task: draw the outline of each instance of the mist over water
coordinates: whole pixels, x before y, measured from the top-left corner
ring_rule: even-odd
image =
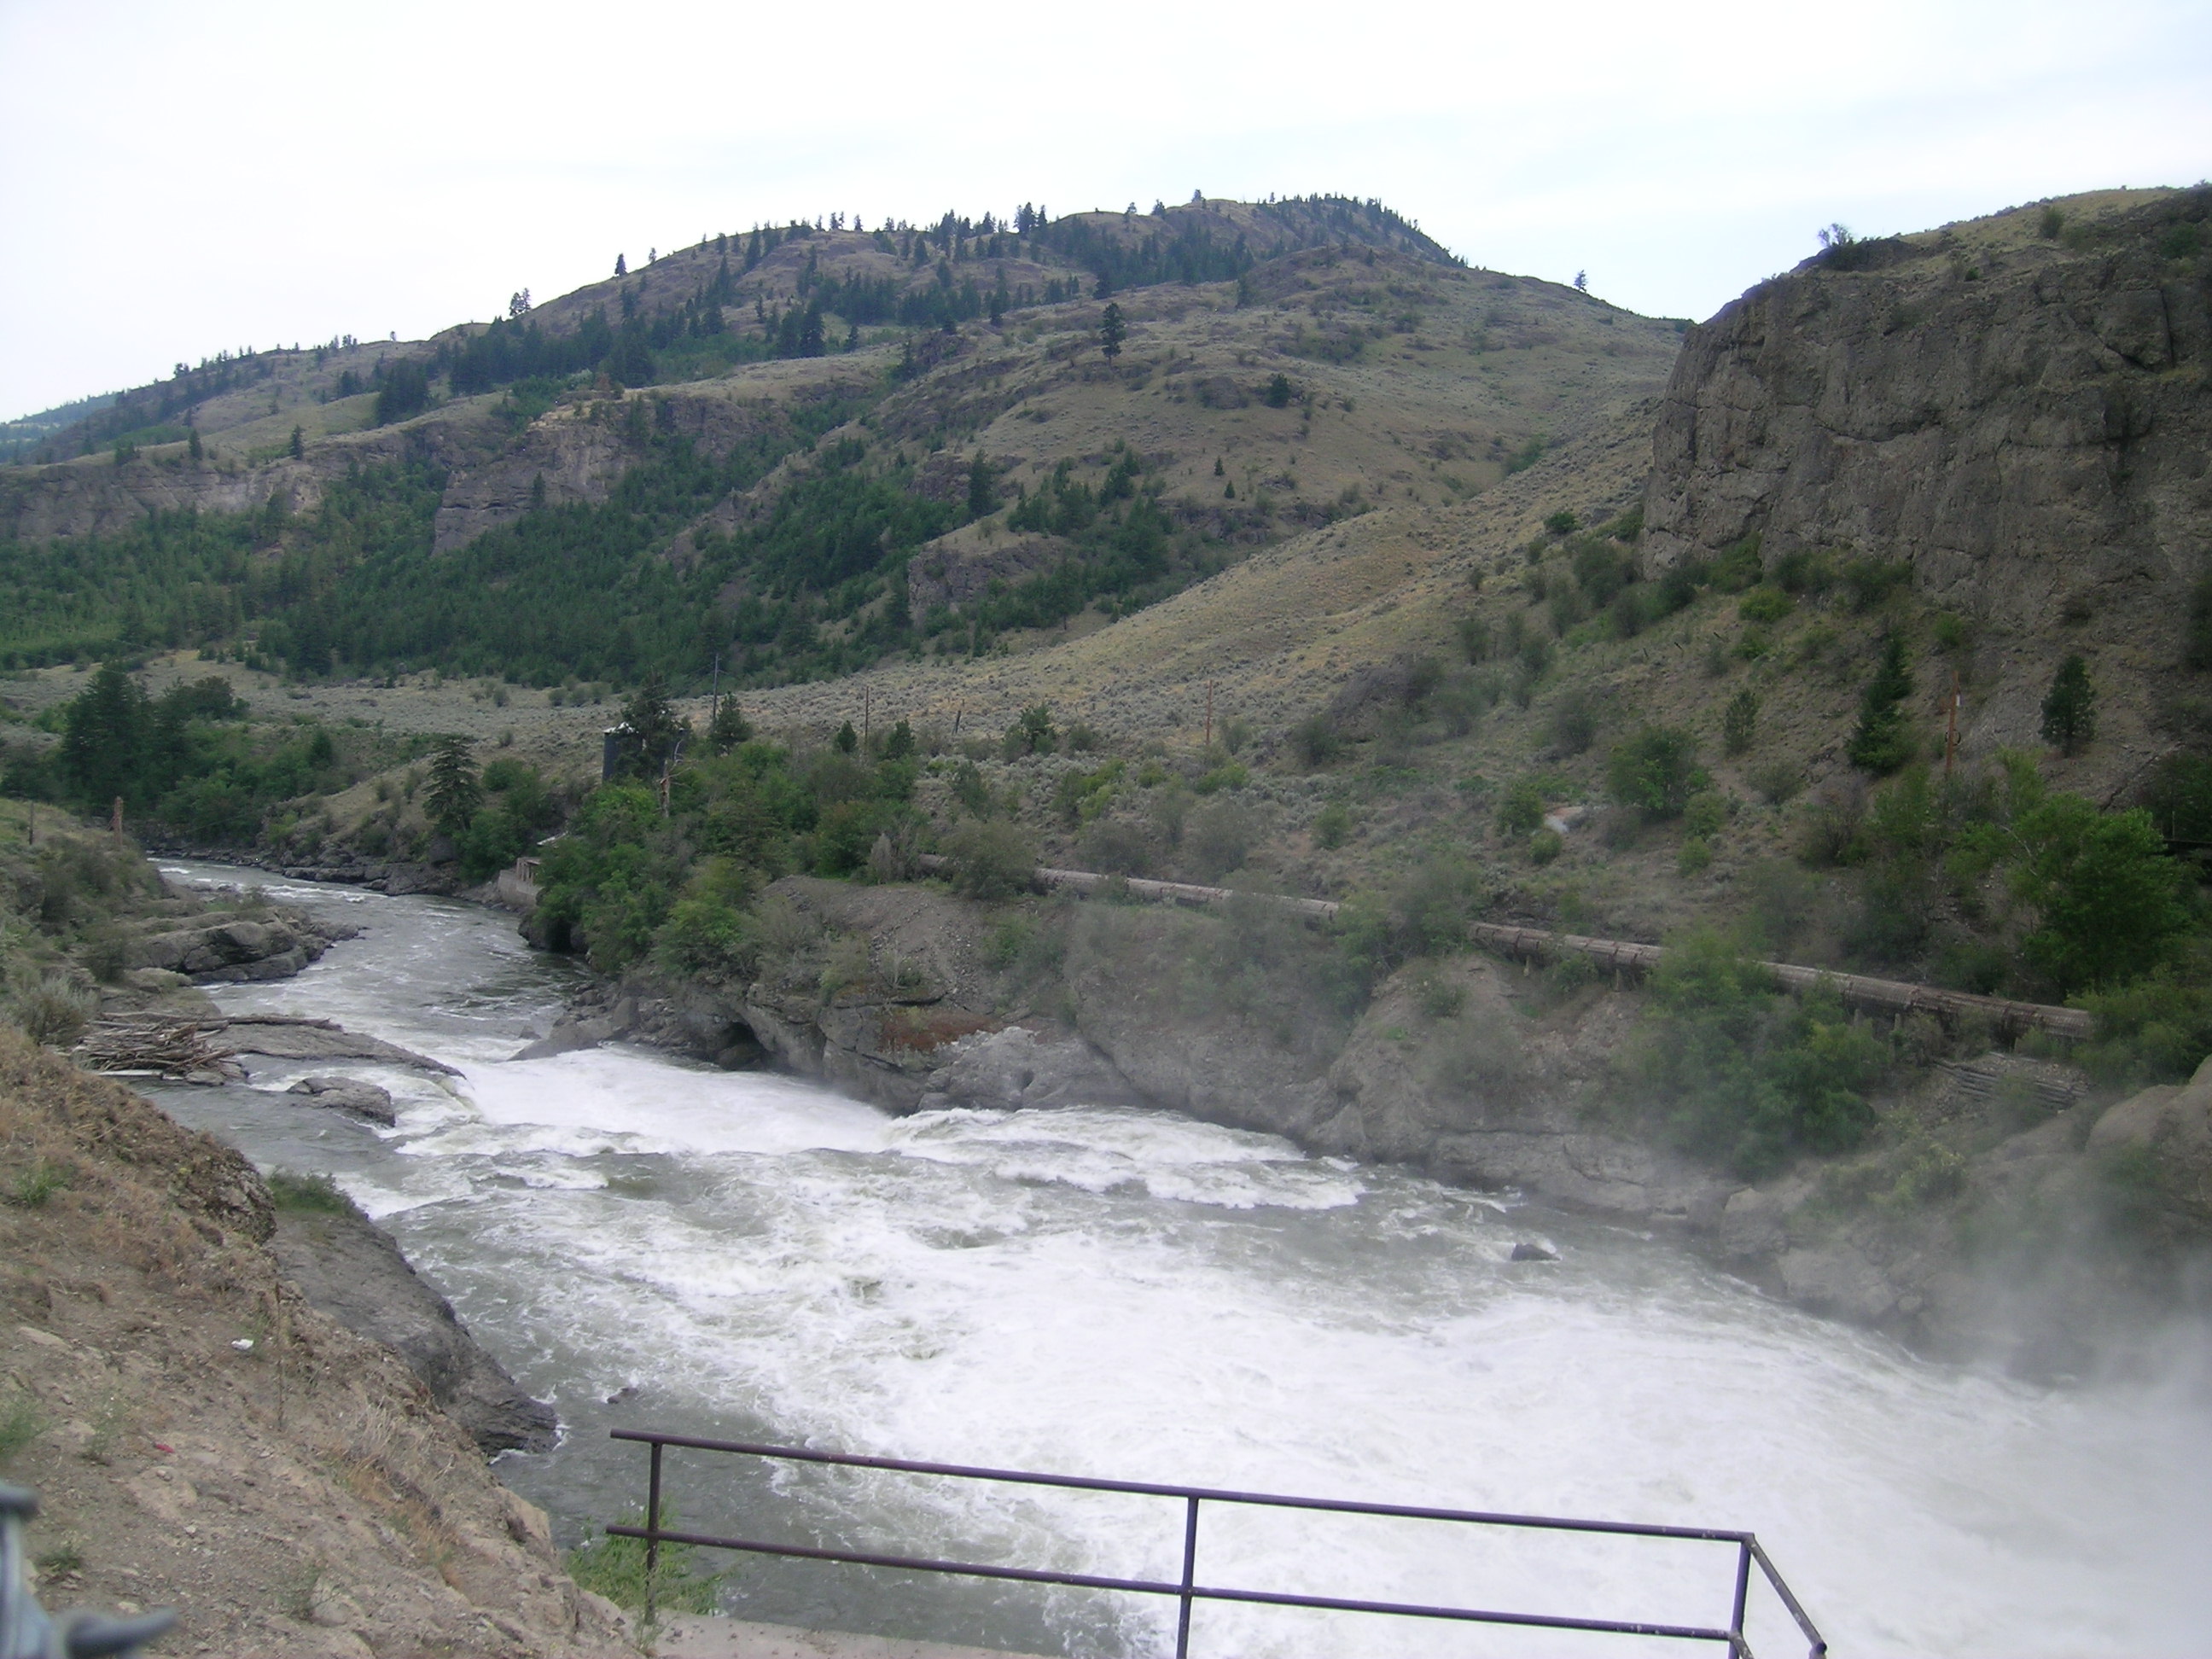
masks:
[[[345,1069],[389,1086],[403,1109],[395,1131],[240,1089],[155,1091],[179,1117],[222,1133],[264,1165],[328,1170],[390,1231],[524,1386],[559,1406],[566,1436],[552,1453],[502,1459],[501,1476],[551,1511],[568,1543],[643,1499],[645,1455],[605,1431],[647,1426],[923,1459],[1383,1501],[1754,1529],[1839,1654],[2200,1654],[2212,1629],[2212,1389],[2186,1364],[2160,1381],[2061,1392],[1917,1359],[1886,1342],[1808,1317],[1707,1269],[1664,1239],[1302,1152],[1280,1139],[1129,1109],[933,1112],[902,1119],[788,1078],[699,1070],[625,1048],[508,1063],[578,970],[526,950],[509,918],[444,901],[289,885],[217,866],[174,865],[172,878],[250,883],[368,930],[290,982],[216,989],[225,1008],[326,1015],[459,1066],[443,1081],[372,1066],[254,1061],[256,1089],[280,1090],[309,1070]],[[1200,1525],[1200,1583],[1704,1625],[1726,1624],[1734,1558],[1718,1546],[1612,1542],[1209,1507]],[[1173,1503],[779,1467],[672,1452],[670,1486],[688,1524],[761,1537],[1164,1579],[1179,1574],[1182,1515]],[[1172,1638],[1172,1605],[753,1559],[737,1564],[728,1605],[745,1616],[1073,1654],[1154,1654]],[[1636,1644],[1201,1604],[1194,1655],[1617,1654]],[[1760,1652],[1798,1650],[1779,1609],[1754,1595]],[[1510,1261],[1523,1239],[1557,1249],[1557,1263]]]

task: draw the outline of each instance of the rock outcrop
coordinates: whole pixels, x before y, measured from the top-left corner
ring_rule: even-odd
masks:
[[[1806,557],[1899,562],[1922,595],[1964,617],[1978,638],[1965,736],[1970,746],[2032,742],[2051,664],[2067,650],[2091,653],[2101,684],[2148,710],[2171,705],[2189,584],[2203,573],[2212,535],[2212,409],[2203,392],[2212,362],[2212,190],[2203,186],[2073,204],[2048,220],[2038,207],[1913,236],[1844,245],[1754,288],[1689,334],[1658,415],[1643,540],[1648,574],[1757,539],[1757,557],[1771,575]],[[2124,769],[2118,744],[2094,763]]]
[[[974,532],[963,530],[934,540],[916,551],[907,572],[909,620],[919,628],[934,610],[964,608],[986,597],[994,584],[1009,585],[1054,568],[1073,556],[1073,547],[1060,537],[1031,533],[985,543]]]
[[[390,1127],[397,1122],[397,1112],[391,1093],[379,1085],[358,1079],[337,1075],[318,1074],[301,1079],[286,1091],[289,1096],[306,1096],[314,1105],[346,1112]]]
[[[336,1210],[279,1211],[270,1248],[283,1273],[310,1304],[355,1334],[392,1347],[488,1456],[512,1449],[542,1450],[554,1443],[558,1419],[552,1407],[527,1395],[490,1354],[475,1342],[441,1294],[415,1271],[390,1236],[349,1205]]]
[[[2086,1142],[2090,1153],[2106,1161],[2122,1177],[2140,1188],[2142,1199],[2172,1224],[2197,1232],[2212,1231],[2212,1060],[2206,1060],[2185,1085],[2149,1088],[2112,1107],[2098,1119]]]
[[[358,930],[344,924],[320,920],[295,910],[279,910],[260,919],[245,916],[194,921],[193,925],[149,932],[130,940],[125,947],[125,966],[131,969],[159,969],[185,975],[200,983],[259,981],[289,977],[320,957],[333,942],[358,936]]]

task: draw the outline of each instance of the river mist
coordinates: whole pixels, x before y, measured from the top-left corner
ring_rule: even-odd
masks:
[[[641,1426],[927,1459],[1365,1499],[1755,1529],[1839,1654],[2185,1654],[2212,1628],[2212,1407],[2197,1333],[2175,1333],[2169,1361],[2130,1380],[2061,1390],[1917,1358],[1884,1340],[1806,1316],[1711,1270],[1666,1240],[1383,1170],[1307,1157],[1286,1141],[1139,1110],[944,1111],[902,1118],[781,1076],[704,1071],[621,1047],[509,1063],[580,970],[526,950],[510,918],[451,902],[282,884],[242,870],[169,863],[173,881],[259,883],[283,902],[339,913],[367,931],[291,981],[214,990],[224,1007],[329,1016],[459,1066],[457,1080],[360,1065],[403,1109],[389,1131],[249,1089],[152,1091],[174,1115],[228,1138],[264,1166],[328,1171],[398,1239],[523,1385],[560,1408],[562,1443],[498,1466],[574,1543],[643,1499],[645,1454],[605,1432]],[[1686,1544],[1576,1545],[1394,1522],[1208,1512],[1200,1546],[1201,1582],[1688,1623],[1725,1623],[1733,1558]],[[768,1537],[1158,1578],[1179,1571],[1180,1510],[1164,1500],[966,1488],[909,1478],[760,1467],[672,1452],[671,1489],[687,1524]],[[1173,1632],[1171,1605],[796,1564],[737,1560],[724,1599],[741,1616],[1077,1655],[1152,1654]],[[1194,1655],[1617,1654],[1618,1642],[1201,1605]],[[1762,1653],[1793,1650],[1770,1597],[1753,1630]],[[257,1060],[254,1090],[280,1090],[312,1066]],[[1516,1243],[1542,1243],[1557,1261],[1513,1261]]]

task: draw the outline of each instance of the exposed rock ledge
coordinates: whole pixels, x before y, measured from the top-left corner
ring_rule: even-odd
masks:
[[[390,1236],[349,1204],[338,1211],[278,1211],[270,1247],[283,1275],[313,1306],[355,1334],[392,1348],[488,1456],[509,1449],[544,1450],[554,1443],[558,1421],[552,1407],[528,1396],[492,1356],[476,1343],[443,1296],[417,1273]]]

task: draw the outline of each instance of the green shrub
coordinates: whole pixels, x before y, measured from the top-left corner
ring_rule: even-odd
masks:
[[[1840,574],[1855,611],[1869,612],[1883,604],[1892,594],[1911,583],[1911,566],[1906,562],[1864,556],[1845,562]]]
[[[1492,629],[1487,620],[1478,615],[1470,614],[1461,618],[1457,629],[1458,640],[1465,659],[1471,664],[1479,664],[1486,660],[1492,653]]]
[[[7,1000],[7,1016],[36,1042],[45,1046],[64,1047],[75,1042],[97,1009],[98,1000],[93,993],[77,986],[58,974],[39,975],[21,967],[12,976]]]
[[[1738,604],[1739,616],[1747,623],[1757,624],[1771,624],[1784,620],[1794,608],[1794,602],[1788,593],[1777,586],[1763,586],[1755,588]]]
[[[48,1202],[53,1194],[71,1185],[70,1170],[65,1166],[41,1158],[34,1160],[13,1179],[9,1187],[8,1200],[22,1208],[41,1208]]]
[[[2011,831],[2024,854],[2012,871],[2014,896],[2035,908],[2039,924],[2020,942],[2022,955],[2062,992],[2112,988],[2155,970],[2194,918],[2199,905],[2189,871],[2166,854],[2164,842],[2144,809],[2106,814],[2081,797],[2058,793],[2016,817]]]
[[[1764,572],[1760,558],[1760,537],[1755,533],[1744,538],[1723,550],[1711,563],[1706,574],[1712,586],[1723,592],[1737,592],[1750,588],[1761,580]]]
[[[952,887],[967,896],[985,900],[1002,898],[1029,889],[1034,884],[1036,854],[1033,842],[1014,824],[1004,822],[970,821],[959,825],[946,837],[945,844]]]
[[[1753,1179],[1779,1169],[1800,1152],[1844,1152],[1859,1146],[1875,1120],[1865,1097],[1891,1063],[1887,1045],[1851,1022],[1833,994],[1814,993],[1793,1001],[1778,994],[1765,969],[1743,957],[1715,933],[1703,930],[1674,941],[1650,980],[1651,1008],[1631,1068],[1681,1144]]]
[[[656,1611],[709,1615],[715,1611],[720,1587],[729,1574],[700,1572],[693,1546],[663,1541],[659,1547],[654,1571],[648,1580],[646,1541],[638,1539],[611,1536],[597,1539],[564,1554],[564,1566],[575,1584],[635,1613],[644,1610],[649,1601]],[[675,1509],[664,1505],[660,1514],[661,1529],[674,1529],[679,1523]],[[645,1526],[643,1509],[635,1509],[623,1517],[626,1525]]]
[[[1746,685],[1725,706],[1723,717],[1723,738],[1724,750],[1731,756],[1741,756],[1753,746],[1760,701],[1754,690]]]
[[[1796,763],[1784,759],[1777,759],[1753,767],[1748,775],[1748,781],[1755,791],[1772,806],[1784,805],[1803,789],[1807,780],[1803,769]]]
[[[1297,724],[1292,729],[1290,740],[1294,755],[1310,769],[1320,769],[1337,758],[1344,748],[1344,739],[1328,714],[1316,712]]]
[[[2070,654],[2063,660],[2041,708],[2041,736],[2069,757],[2092,741],[2096,729],[2095,691],[2083,659],[2078,654]]]
[[[1805,863],[1819,866],[1832,866],[1853,862],[1863,854],[1861,835],[1865,818],[1865,802],[1855,788],[1826,789],[1809,802],[1803,814],[1799,854]]]
[[[1517,780],[1508,788],[1497,811],[1496,820],[1500,834],[1510,840],[1528,836],[1541,826],[1544,815],[1545,796],[1541,781],[1534,776],[1524,776]]]
[[[1049,754],[1054,751],[1059,738],[1048,705],[1038,705],[1023,710],[1016,721],[1006,729],[1002,747],[1005,758],[1011,760],[1030,754]]]
[[[1727,800],[1717,790],[1705,789],[1692,796],[1685,806],[1683,816],[1685,831],[1687,836],[1711,841],[1723,826],[1729,815]]]
[[[1783,556],[1774,566],[1773,580],[1785,592],[1795,595],[1815,595],[1826,592],[1834,582],[1834,572],[1827,555],[1821,550],[1801,549]]]
[[[2102,1083],[2126,1089],[2188,1079],[2212,1052],[2212,984],[2188,981],[2170,967],[2109,992],[2090,994],[2077,1000],[2095,1018],[2095,1038],[2075,1049],[2077,1057]]]
[[[678,976],[719,984],[750,980],[757,966],[757,948],[744,913],[720,896],[690,896],[678,900],[653,937],[655,962],[665,970]]]
[[[1314,820],[1313,833],[1316,842],[1326,850],[1335,850],[1342,847],[1348,839],[1352,827],[1352,813],[1343,802],[1332,802],[1322,809]]]
[[[1700,874],[1711,866],[1713,858],[1713,849],[1709,841],[1692,836],[1683,842],[1679,850],[1677,860],[1678,874],[1686,877]]]
[[[1537,830],[1528,839],[1528,852],[1532,861],[1540,866],[1547,865],[1559,857],[1564,850],[1564,838],[1556,831],[1547,827]]]
[[[25,1390],[12,1390],[0,1402],[0,1463],[4,1463],[40,1436],[48,1425],[47,1415],[36,1398]]]
[[[1241,790],[1248,787],[1250,781],[1249,772],[1242,763],[1232,761],[1211,769],[1193,781],[1192,787],[1194,793],[1207,795],[1224,791]]]
[[[1192,816],[1182,838],[1183,861],[1197,881],[1212,882],[1243,866],[1260,837],[1260,826],[1250,810],[1231,800],[1213,803]]]
[[[280,1168],[269,1173],[264,1180],[275,1207],[281,1212],[319,1213],[349,1213],[355,1207],[328,1173],[301,1174]]]
[[[1432,969],[1418,975],[1413,983],[1413,989],[1417,1006],[1426,1018],[1432,1020],[1447,1019],[1457,1014],[1464,1004],[1467,994],[1465,988],[1445,978]]]
[[[1680,817],[1691,797],[1709,781],[1696,762],[1695,741],[1689,732],[1677,728],[1647,726],[1613,750],[1608,763],[1608,784],[1613,800],[1651,823]]]
[[[1588,690],[1577,686],[1560,694],[1553,702],[1549,723],[1552,746],[1564,756],[1575,757],[1586,751],[1594,741],[1599,725],[1599,710],[1596,697]]]
[[[1079,848],[1085,868],[1113,875],[1143,877],[1151,872],[1153,854],[1151,839],[1142,825],[1127,817],[1107,817],[1095,822],[1085,831]]]

